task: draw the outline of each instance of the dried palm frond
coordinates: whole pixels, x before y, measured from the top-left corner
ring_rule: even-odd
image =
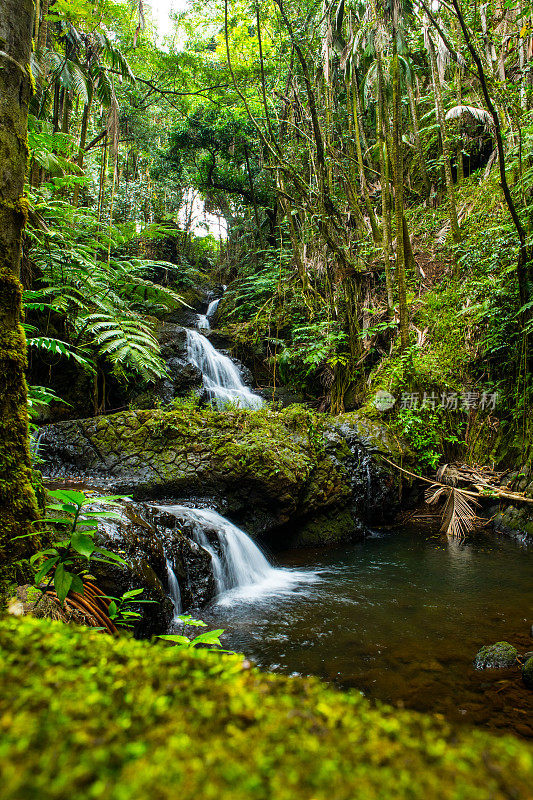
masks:
[[[446,113],[445,117],[446,121],[454,120],[464,116],[469,115],[477,121],[482,123],[486,129],[492,128],[493,124],[492,117],[488,111],[477,107],[465,105],[460,105],[452,108]]]
[[[458,488],[439,485],[431,485],[426,492],[425,499],[428,504],[435,504],[443,495],[447,495],[442,514],[441,532],[459,538],[463,538],[474,529],[477,516],[474,509],[478,504]]]
[[[443,511],[441,530],[442,532],[455,537],[462,538],[474,529],[476,518],[474,507],[477,503],[468,497],[460,490],[455,487],[451,489]]]
[[[447,221],[443,228],[439,231],[435,237],[434,241],[437,246],[443,245],[451,228],[450,221]]]

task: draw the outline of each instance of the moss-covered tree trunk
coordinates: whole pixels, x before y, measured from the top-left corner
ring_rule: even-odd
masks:
[[[400,84],[400,75],[397,42],[397,24],[393,24],[393,43],[392,73],[393,87],[393,160],[396,227],[396,274],[398,293],[401,349],[402,353],[407,349],[409,341],[409,322],[407,300],[406,265],[404,242],[404,205],[402,131]]]
[[[32,486],[28,434],[27,389],[25,378],[26,342],[21,324],[22,306],[22,289],[19,278],[22,233],[26,218],[27,206],[23,193],[28,152],[27,139],[27,123],[28,105],[32,90],[29,63],[33,22],[33,0],[2,0],[0,7],[0,592],[13,561],[23,556],[29,540],[23,539],[13,542],[14,537],[29,533],[38,515],[36,497]]]

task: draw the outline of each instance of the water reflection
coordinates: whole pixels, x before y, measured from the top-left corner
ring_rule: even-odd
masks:
[[[472,667],[473,656],[483,644],[508,639],[522,652],[533,649],[529,633],[532,621],[532,551],[511,540],[484,535],[464,543],[412,529],[371,537],[363,544],[331,550],[313,550],[285,553],[277,558],[282,566],[314,573],[314,583],[301,583],[291,591],[241,602],[238,597],[210,609],[211,620],[228,631],[226,646],[245,653],[264,667],[289,673],[312,674],[363,690],[369,696],[423,710],[439,711],[451,718],[492,727],[512,729],[524,736],[533,735],[533,694],[522,686],[518,671],[476,672]]]

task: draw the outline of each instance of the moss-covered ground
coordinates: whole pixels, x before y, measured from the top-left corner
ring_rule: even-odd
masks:
[[[1,795],[4,800],[58,799],[153,800],[296,800],[453,799],[492,800],[530,797],[533,783],[533,752],[527,744],[506,736],[494,738],[483,732],[452,729],[444,720],[372,705],[358,693],[339,693],[314,679],[286,678],[243,668],[242,657],[199,651],[178,651],[165,645],[111,638],[59,623],[27,619],[0,621],[0,745]]]

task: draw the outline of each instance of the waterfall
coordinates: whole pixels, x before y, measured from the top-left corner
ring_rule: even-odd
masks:
[[[260,408],[264,403],[263,399],[252,392],[243,382],[239,370],[229,357],[224,355],[216,350],[206,337],[196,330],[187,329],[187,349],[188,359],[202,371],[204,386],[210,398],[215,400],[218,406],[222,406],[229,401],[243,408]]]
[[[208,320],[212,317],[213,317],[216,312],[221,299],[222,298],[218,298],[218,299],[211,301],[208,307],[206,314]]]
[[[272,566],[260,549],[246,533],[212,509],[196,509],[181,505],[163,506],[157,505],[158,509],[174,516],[183,523],[188,523],[191,530],[185,534],[211,554],[213,571],[219,603],[236,596],[250,598],[266,592],[271,593],[286,589],[303,580],[309,580],[309,575],[288,569],[277,569]],[[226,598],[219,598],[226,593]]]
[[[174,607],[174,621],[178,621],[178,617],[183,612],[182,606],[181,595],[178,581],[174,572],[171,562],[167,558],[166,563],[169,591],[170,598]]]
[[[214,315],[222,298],[219,298],[215,300],[210,302],[207,309],[206,314],[197,314],[196,328],[199,330],[211,330],[210,320]]]

